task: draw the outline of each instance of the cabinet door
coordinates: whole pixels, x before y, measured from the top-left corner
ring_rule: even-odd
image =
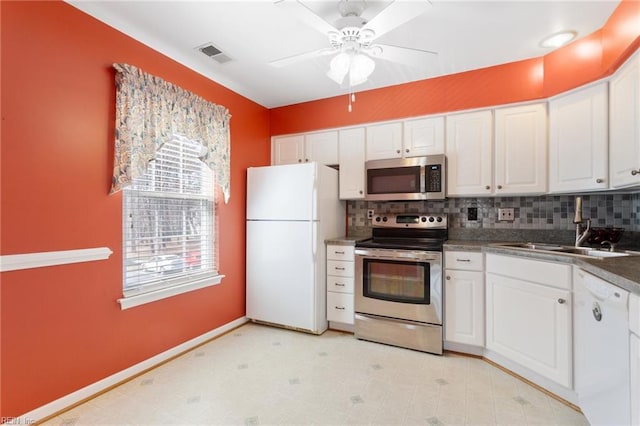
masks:
[[[572,370],[571,295],[570,291],[545,286],[492,273],[486,273],[486,347],[539,374],[568,388],[572,388]]]
[[[327,165],[338,165],[338,131],[330,131],[328,132],[305,134],[305,162],[314,161]]]
[[[293,136],[273,137],[273,165],[301,163],[304,159],[304,135],[297,135]]]
[[[631,416],[632,424],[636,425],[640,424],[640,337],[634,334],[630,334],[630,361],[631,383]]]
[[[555,99],[551,100],[549,104],[549,118],[550,122],[549,143],[549,188],[551,192],[574,192],[603,189],[608,189],[608,145],[607,124],[608,120],[607,93],[607,83],[601,83],[595,86],[589,87]]]
[[[610,81],[610,143],[609,147],[610,157],[609,167],[610,171],[611,186],[616,188],[636,185],[640,185],[640,118],[640,69],[640,54],[636,54],[630,61],[617,71]]]
[[[535,104],[515,107],[496,109],[495,114],[495,195],[508,195],[542,193],[547,192],[547,142],[546,109],[544,104]]]
[[[446,144],[447,166],[447,192],[449,196],[460,196],[473,195],[478,196],[491,195],[492,191],[493,161],[492,140],[492,111],[482,111],[453,115],[446,117]]]
[[[364,166],[365,160],[365,132],[364,128],[353,128],[339,131],[339,195],[340,199],[363,199],[365,196],[365,170]]]
[[[444,153],[444,116],[428,117],[404,121],[403,155],[407,157],[434,155]]]
[[[445,310],[444,314],[445,340],[447,341],[480,346],[484,346],[484,322],[485,318],[484,309],[484,278],[482,272],[446,270],[445,291]]]
[[[366,131],[366,160],[398,158],[402,157],[402,123],[399,122],[395,123],[389,123],[367,126]]]

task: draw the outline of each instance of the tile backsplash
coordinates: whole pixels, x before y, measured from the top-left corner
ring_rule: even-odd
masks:
[[[365,235],[370,232],[370,222],[367,218],[367,212],[370,208],[377,213],[413,213],[422,212],[435,214],[440,213],[448,213],[450,235],[469,234],[479,230],[532,231],[562,231],[563,235],[569,235],[576,229],[573,222],[575,211],[574,207],[576,195],[548,195],[542,196],[479,198],[451,198],[440,201],[383,202],[365,201],[348,201],[348,233],[354,235]],[[584,219],[591,219],[593,227],[617,227],[624,228],[626,234],[633,235],[640,230],[640,193],[610,193],[579,194],[582,198],[582,215]],[[498,221],[498,208],[514,208],[514,221]],[[477,220],[468,220],[468,208],[477,208]]]

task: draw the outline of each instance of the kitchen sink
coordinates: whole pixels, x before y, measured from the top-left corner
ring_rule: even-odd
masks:
[[[500,243],[490,244],[490,246],[525,250],[533,252],[542,252],[558,254],[562,254],[587,258],[597,258],[599,259],[615,257],[623,257],[627,256],[640,255],[640,252],[616,251],[609,251],[591,248],[592,247],[580,247],[559,245],[544,243],[535,243],[527,242],[523,243],[519,242],[515,242],[511,243]]]

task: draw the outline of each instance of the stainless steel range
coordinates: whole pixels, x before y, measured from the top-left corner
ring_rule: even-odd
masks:
[[[386,214],[373,216],[373,238],[356,243],[355,336],[360,339],[373,341],[438,354],[443,354],[442,320],[443,316],[442,285],[442,248],[448,234],[446,214],[431,215],[427,214]]]

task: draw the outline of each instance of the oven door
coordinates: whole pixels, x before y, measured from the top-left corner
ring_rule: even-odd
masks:
[[[442,252],[436,252],[405,250],[356,248],[356,276],[355,311],[359,313],[442,325]]]

